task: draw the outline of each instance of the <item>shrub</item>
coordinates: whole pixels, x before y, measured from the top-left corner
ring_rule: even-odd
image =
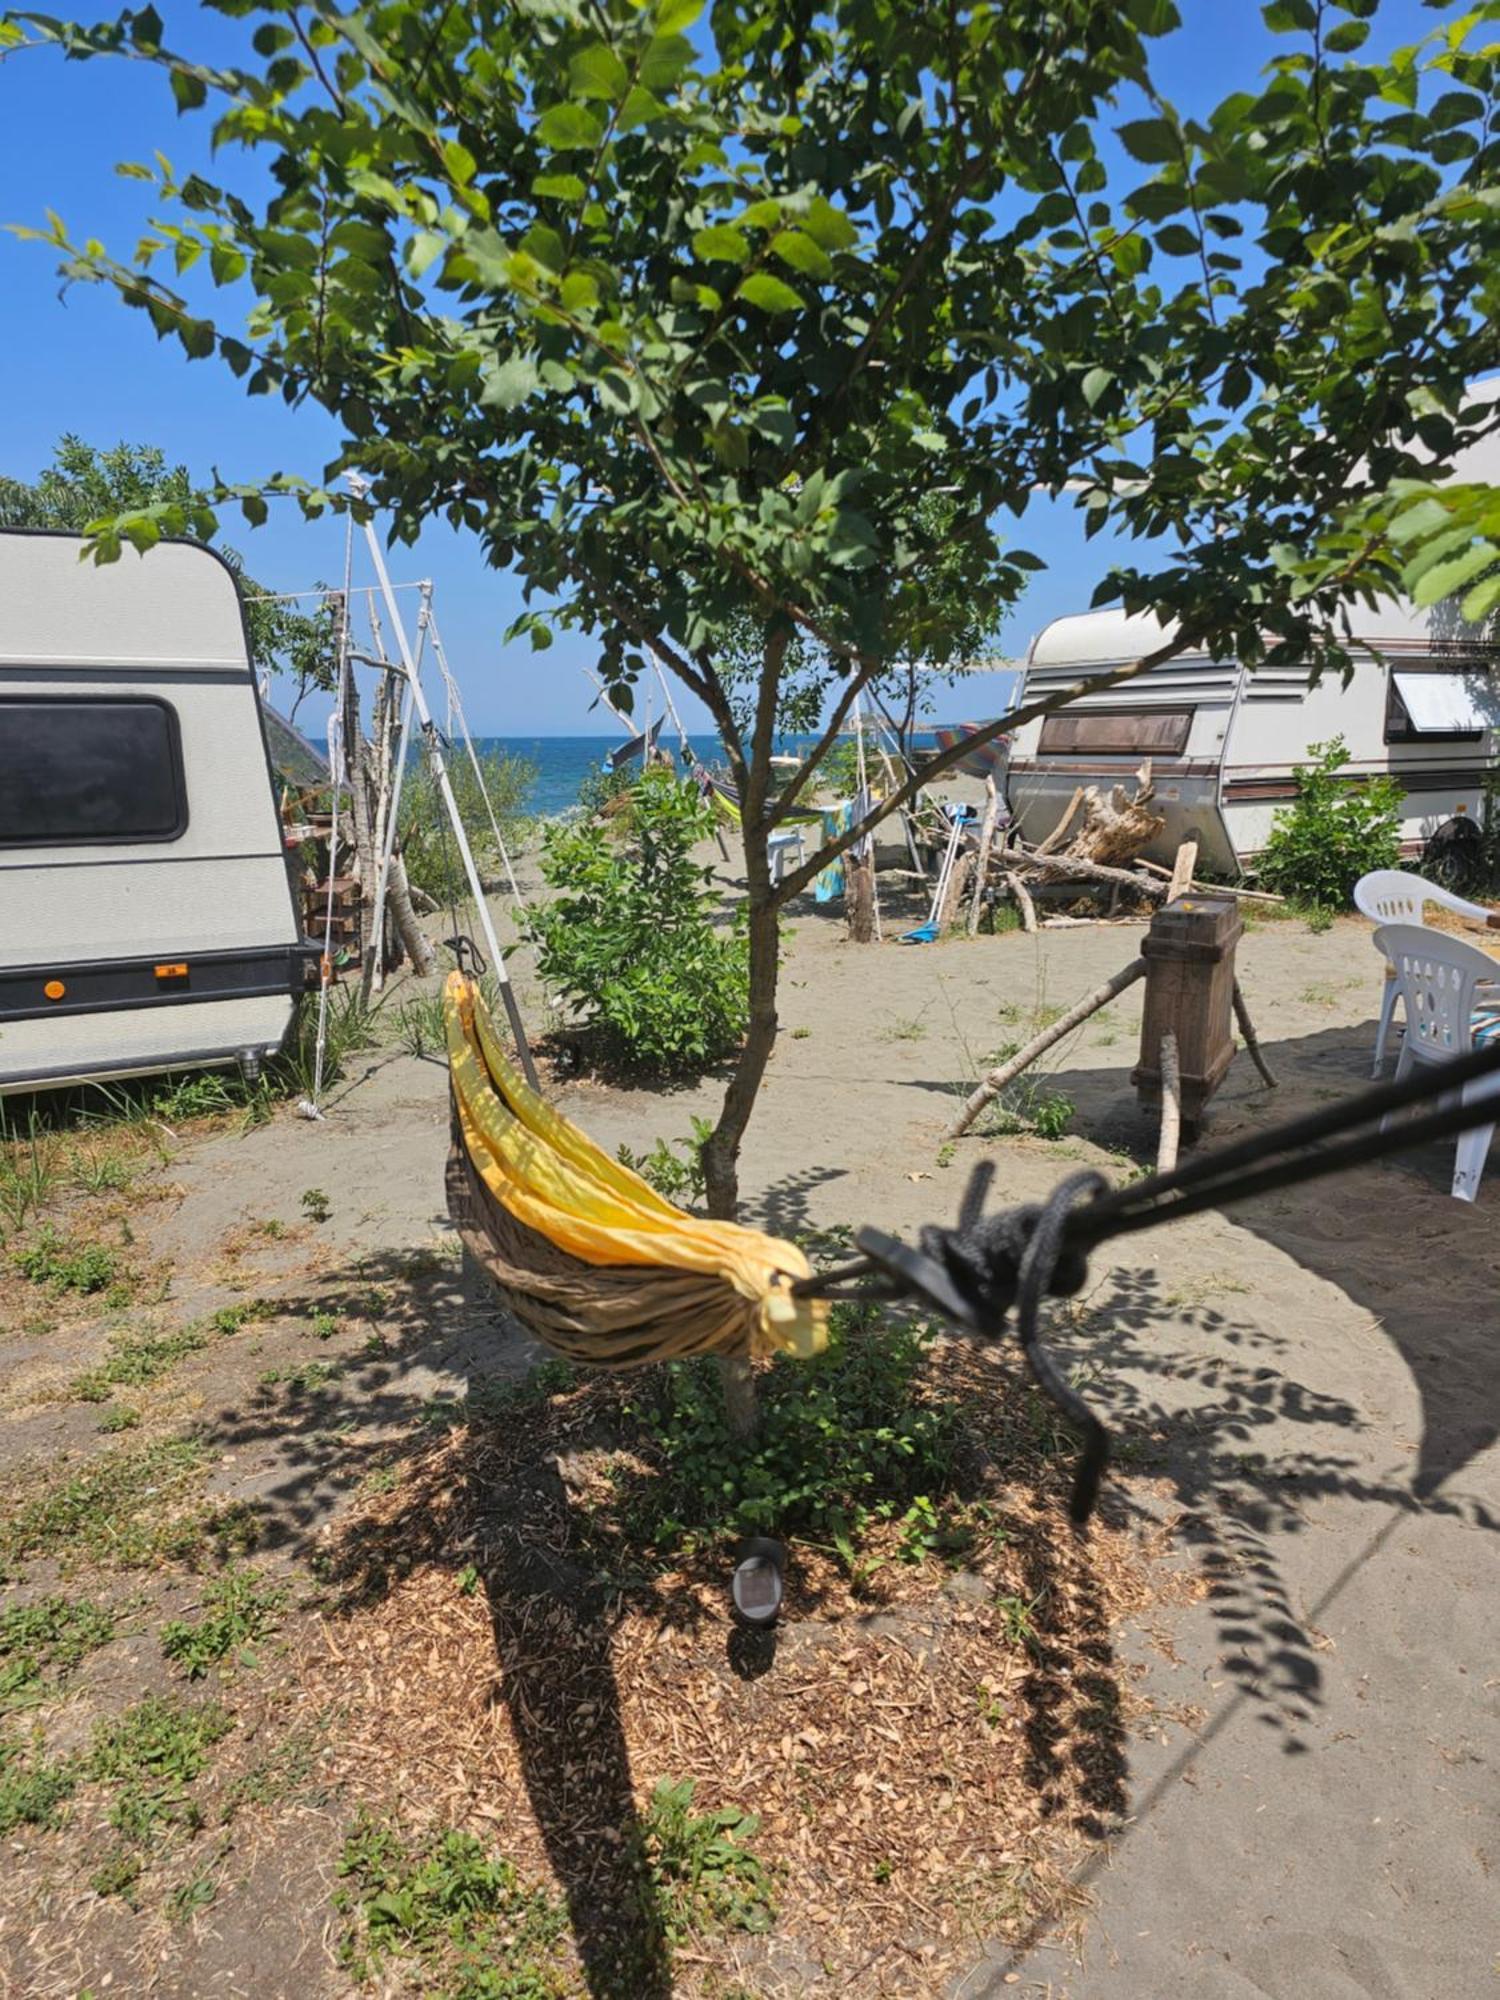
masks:
[[[1340,735],[1326,743],[1309,745],[1313,764],[1298,768],[1299,793],[1292,805],[1278,812],[1259,865],[1260,878],[1269,888],[1300,904],[1325,911],[1348,906],[1357,879],[1372,870],[1398,864],[1403,787],[1390,776],[1352,782],[1339,776],[1349,760],[1345,741]]]
[[[627,819],[610,839],[586,823],[551,828],[543,850],[542,873],[557,899],[529,919],[541,981],[572,1004],[603,1060],[657,1073],[700,1069],[732,1052],[744,1034],[748,1012],[748,948],[741,927],[717,928],[710,869],[693,861],[691,849],[712,831],[712,811],[695,790],[661,767],[642,775]]]
[[[491,809],[507,848],[513,852],[525,840],[530,824],[526,809],[538,776],[537,767],[525,758],[494,749],[477,752],[489,808],[466,752],[456,748],[445,758],[455,798],[482,880],[501,879],[502,864],[490,822]],[[466,902],[470,892],[454,836],[428,760],[420,750],[414,754],[403,779],[400,815],[400,839],[409,882],[441,905]]]

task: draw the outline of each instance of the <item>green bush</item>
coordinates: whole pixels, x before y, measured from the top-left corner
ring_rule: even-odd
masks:
[[[418,751],[407,769],[402,788],[399,832],[409,882],[441,905],[466,902],[470,892],[452,829],[427,757]],[[537,767],[525,758],[493,749],[476,753],[491,808],[506,846],[514,854],[529,832],[528,804],[538,775]],[[457,745],[445,758],[455,798],[483,882],[505,881],[484,795],[465,751]]]
[[[1260,879],[1272,890],[1312,909],[1333,910],[1348,907],[1356,881],[1370,870],[1393,867],[1399,862],[1403,789],[1394,778],[1384,777],[1352,782],[1338,775],[1349,762],[1346,741],[1339,735],[1328,742],[1308,746],[1314,763],[1298,768],[1299,794],[1290,806],[1278,812],[1259,864]]]
[[[660,767],[641,775],[628,818],[608,835],[592,824],[563,824],[548,830],[541,870],[556,899],[529,919],[542,983],[570,1003],[604,1061],[656,1073],[699,1070],[732,1052],[744,1035],[748,1014],[748,947],[743,928],[716,926],[711,869],[692,860],[692,847],[712,831],[712,810],[693,788]]]

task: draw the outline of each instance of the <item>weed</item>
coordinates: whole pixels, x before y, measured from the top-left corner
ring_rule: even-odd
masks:
[[[0,1572],[19,1559],[53,1555],[66,1566],[86,1559],[134,1568],[198,1556],[208,1545],[241,1546],[253,1539],[253,1519],[244,1507],[207,1506],[195,1495],[206,1470],[202,1446],[194,1439],[181,1436],[146,1444],[116,1447],[69,1474],[48,1481],[0,1521]]]
[[[298,1200],[303,1212],[309,1221],[315,1224],[326,1222],[332,1214],[332,1205],[326,1192],[317,1186],[303,1190]]]
[[[1027,1599],[1014,1594],[996,1597],[995,1604],[1001,1616],[1006,1641],[1012,1646],[1029,1650],[1033,1648],[1037,1639],[1033,1615],[1039,1600],[1035,1598]]]
[[[446,1029],[441,992],[411,996],[403,1001],[396,1013],[395,1024],[400,1045],[410,1054],[419,1060],[433,1054],[440,1054],[446,1049]]]
[[[43,1677],[50,1668],[58,1683],[66,1679],[88,1653],[107,1643],[114,1636],[114,1619],[107,1609],[86,1599],[74,1602],[60,1596],[50,1596],[31,1604],[14,1606],[0,1613],[0,1712],[33,1705],[53,1691]]]
[[[370,1979],[392,1957],[417,1960],[423,1968],[413,1987],[452,2000],[550,2000],[562,1990],[557,1948],[567,1926],[563,1910],[542,1891],[524,1888],[511,1862],[490,1853],[475,1835],[449,1828],[413,1852],[396,1828],[363,1812],[346,1837],[338,1871],[345,1884],[335,1902],[350,1921],[339,1949],[340,1962],[359,1980]]]
[[[623,1482],[618,1496],[621,1527],[632,1542],[664,1551],[703,1545],[730,1533],[768,1530],[842,1537],[853,1551],[870,1522],[893,1518],[921,1494],[941,1495],[951,1483],[958,1422],[956,1407],[928,1398],[922,1380],[934,1331],[923,1323],[878,1314],[864,1302],[842,1302],[832,1310],[829,1351],[810,1362],[776,1362],[758,1378],[762,1425],[753,1440],[739,1439],[728,1428],[716,1374],[700,1362],[669,1363],[633,1410],[653,1443],[657,1475]]]
[[[253,1232],[269,1240],[282,1240],[286,1234],[286,1224],[278,1218],[264,1218],[251,1223],[250,1227]]]
[[[938,1150],[936,1161],[937,1167],[946,1169],[951,1166],[956,1156],[956,1143],[952,1141],[945,1141]]]
[[[136,1890],[143,1867],[141,1856],[122,1844],[113,1849],[90,1877],[90,1885],[98,1895],[105,1898],[118,1896],[133,1908],[137,1906]]]
[[[78,1780],[76,1771],[68,1762],[49,1762],[36,1747],[29,1756],[15,1742],[0,1738],[0,1835],[8,1834],[21,1825],[49,1826],[57,1823],[59,1806],[75,1791]]]
[[[222,1822],[227,1823],[243,1808],[275,1808],[303,1788],[316,1769],[322,1732],[317,1727],[307,1726],[295,1729],[224,1788],[219,1808]]]
[[[315,1338],[324,1342],[334,1337],[339,1332],[340,1322],[336,1315],[324,1311],[315,1313],[312,1317],[310,1329]]]
[[[217,1332],[226,1335],[235,1334],[250,1322],[270,1319],[277,1316],[278,1307],[275,1301],[257,1298],[217,1310],[210,1318],[210,1323]]]
[[[396,1489],[400,1482],[400,1474],[395,1466],[387,1465],[374,1468],[359,1481],[359,1491],[364,1495],[376,1496],[388,1494]]]
[[[295,1394],[320,1390],[338,1378],[342,1371],[339,1364],[313,1360],[289,1370],[273,1369],[264,1372],[259,1378],[259,1387],[268,1388],[284,1385]]]
[[[81,1153],[74,1154],[70,1163],[69,1176],[75,1188],[88,1195],[122,1191],[130,1186],[136,1176],[131,1164],[124,1156],[114,1153]]]
[[[174,1923],[184,1923],[214,1902],[217,1888],[215,1878],[205,1871],[177,1886],[167,1898],[165,1909],[169,1920]]]
[[[35,1109],[31,1110],[25,1136],[13,1134],[4,1106],[0,1101],[0,1213],[13,1229],[21,1226],[29,1214],[45,1205],[54,1191],[59,1174],[61,1154],[58,1142],[41,1126]]]
[[[1302,1004],[1333,1008],[1337,1003],[1337,990],[1331,986],[1326,984],[1312,984],[1302,990],[1297,997]]]
[[[686,1205],[701,1205],[707,1196],[702,1159],[702,1148],[713,1131],[712,1120],[695,1116],[691,1118],[692,1134],[671,1142],[658,1138],[649,1153],[635,1154],[622,1144],[617,1155],[621,1163],[636,1173],[667,1200]],[[676,1149],[683,1149],[681,1158]]]
[[[1019,908],[1012,902],[993,902],[990,907],[990,928],[993,935],[1004,935],[1024,929],[1024,922]]]
[[[202,1822],[201,1812],[186,1788],[208,1767],[210,1750],[235,1726],[232,1715],[217,1703],[189,1704],[172,1697],[150,1696],[120,1716],[97,1725],[84,1767],[87,1776],[115,1788],[108,1821],[127,1839],[146,1845],[172,1826],[198,1827]]]
[[[106,1402],[114,1386],[142,1387],[160,1380],[182,1359],[208,1345],[208,1336],[201,1326],[195,1324],[164,1334],[117,1335],[104,1362],[78,1378],[72,1386],[72,1394],[81,1401]]]
[[[728,1927],[758,1934],[770,1930],[775,1914],[769,1875],[748,1844],[759,1830],[759,1818],[732,1807],[697,1815],[692,1812],[694,1781],[658,1782],[640,1828],[642,1847],[656,1887],[663,1921],[674,1942]]]
[[[888,1025],[879,1031],[878,1039],[886,1042],[918,1041],[924,1038],[927,1031],[921,1015],[912,1017],[892,1017]]]
[[[115,1434],[139,1427],[141,1420],[139,1411],[129,1406],[121,1404],[111,1404],[101,1415],[95,1430],[103,1434]]]
[[[810,1028],[804,1026],[791,1030],[790,1039],[805,1039],[809,1038],[812,1032]]]
[[[1034,1101],[1031,1110],[1032,1127],[1040,1137],[1051,1140],[1061,1137],[1066,1131],[1074,1115],[1075,1106],[1072,1100],[1060,1092],[1052,1092]]]
[[[258,1570],[230,1568],[204,1588],[202,1614],[196,1622],[173,1620],[162,1627],[161,1636],[162,1653],[189,1679],[198,1679],[233,1653],[243,1665],[254,1665],[253,1644],[276,1629],[287,1597],[286,1587],[268,1585]]]
[[[45,1225],[26,1249],[13,1255],[12,1262],[17,1271],[31,1283],[45,1286],[54,1293],[72,1292],[86,1296],[104,1290],[115,1278],[119,1266],[115,1254],[100,1244],[76,1245],[58,1235],[50,1225]]]

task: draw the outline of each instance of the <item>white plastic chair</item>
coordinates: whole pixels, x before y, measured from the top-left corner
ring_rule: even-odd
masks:
[[[1399,1081],[1417,1064],[1440,1066],[1465,1055],[1479,1042],[1500,1033],[1500,1011],[1487,1010],[1495,1025],[1475,1020],[1476,989],[1494,980],[1496,962],[1479,948],[1452,936],[1416,924],[1382,926],[1375,934],[1376,944],[1392,963],[1405,1012],[1406,1030],[1395,1074]],[[1476,1197],[1494,1130],[1493,1122],[1459,1136],[1451,1194],[1471,1203]],[[1469,1081],[1462,1092],[1465,1103],[1500,1095],[1500,1079],[1488,1076]]]
[[[1354,887],[1353,900],[1358,911],[1375,925],[1422,925],[1424,905],[1429,901],[1474,921],[1485,922],[1492,912],[1412,873],[1399,870],[1375,870],[1364,875]],[[1380,1076],[1388,1035],[1399,990],[1392,968],[1388,968],[1383,988],[1371,1076]],[[1500,968],[1494,968],[1490,976],[1495,979]]]

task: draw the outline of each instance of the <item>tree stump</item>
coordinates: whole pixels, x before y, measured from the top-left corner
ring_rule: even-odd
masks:
[[[1179,1058],[1182,1120],[1191,1132],[1229,1067],[1235,1047],[1232,1029],[1236,946],[1243,929],[1236,906],[1231,899],[1188,896],[1157,911],[1140,950],[1147,966],[1139,1061],[1131,1076],[1142,1105],[1154,1108],[1162,1102],[1163,1082],[1160,1060],[1164,1036],[1174,1034]]]

